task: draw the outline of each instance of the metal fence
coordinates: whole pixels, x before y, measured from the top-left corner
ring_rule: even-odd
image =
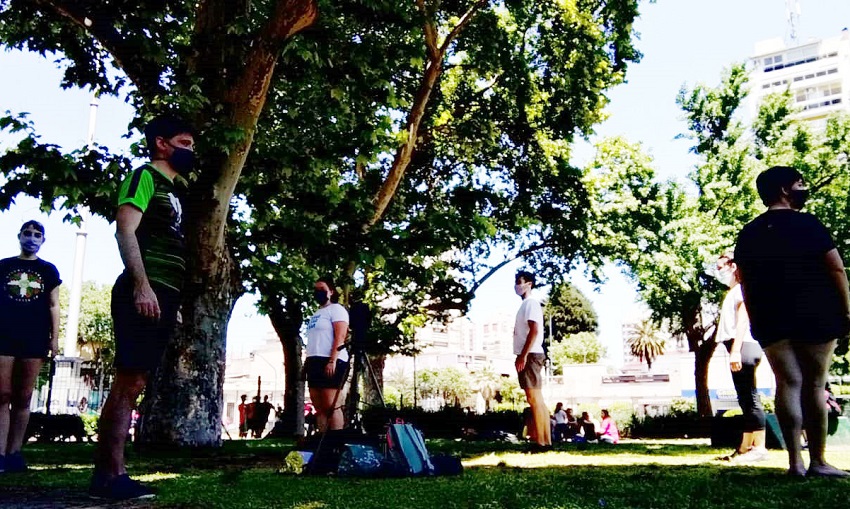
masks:
[[[42,366],[30,406],[31,411],[54,414],[77,414],[93,412],[99,412],[109,393],[113,377],[110,367],[99,361],[89,361],[76,357],[56,357]]]

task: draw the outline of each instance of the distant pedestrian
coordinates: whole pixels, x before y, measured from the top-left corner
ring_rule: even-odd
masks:
[[[824,393],[827,374],[837,339],[850,333],[850,294],[844,264],[829,232],[816,217],[799,211],[804,207],[808,194],[802,175],[793,167],[775,166],[761,173],[756,182],[759,194],[768,210],[746,225],[739,234],[734,258],[740,272],[744,301],[750,318],[752,335],[763,348],[776,377],[776,411],[789,456],[789,475],[846,477],[850,474],[828,464],[825,459],[827,413]],[[800,437],[802,429],[806,429],[809,442],[809,468],[805,468],[801,452]]]
[[[3,287],[0,291],[0,472],[19,472],[27,469],[21,450],[30,414],[31,398],[39,372],[45,359],[58,353],[59,317],[59,288],[61,281],[56,266],[39,258],[37,254],[45,240],[45,229],[38,221],[27,221],[21,228],[17,238],[20,248],[19,256],[0,260],[0,276]]]
[[[765,415],[756,384],[756,370],[762,358],[762,350],[750,333],[750,324],[742,293],[737,265],[733,259],[733,254],[727,252],[717,260],[718,278],[721,282],[730,288],[722,303],[716,338],[716,342],[724,344],[729,354],[729,365],[739,404],[744,418],[741,442],[733,453],[718,459],[740,463],[747,463],[766,460],[768,455],[765,445]]]
[[[528,403],[531,408],[532,425],[529,431],[532,441],[532,451],[536,452],[551,449],[552,443],[549,411],[545,403],[542,390],[543,377],[542,372],[545,361],[543,346],[543,314],[541,304],[531,295],[535,284],[535,275],[526,271],[518,271],[515,280],[515,293],[522,298],[522,303],[517,313],[513,337],[514,352],[516,356],[515,367],[517,371],[520,387],[524,389]]]
[[[261,438],[267,424],[270,415],[274,407],[268,400],[268,395],[265,395],[262,403],[259,403],[255,412],[255,416],[253,434],[255,438]]]
[[[247,416],[247,410],[248,404],[246,404],[247,397],[246,393],[240,396],[242,402],[238,405],[239,419],[239,438],[246,438],[248,433]]]

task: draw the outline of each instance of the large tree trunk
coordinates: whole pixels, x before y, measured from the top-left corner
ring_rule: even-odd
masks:
[[[695,350],[695,382],[697,411],[700,417],[711,417],[713,414],[708,384],[708,376],[709,364],[716,347],[716,342],[712,340],[703,340]]]
[[[285,309],[279,300],[272,299],[269,303],[270,317],[281,343],[284,355],[285,386],[283,415],[281,419],[283,424],[285,433],[294,436],[304,436],[304,422],[305,382],[301,379],[302,369],[302,343],[299,332],[303,321],[303,311],[301,303],[291,299],[287,299]]]
[[[162,365],[149,383],[142,408],[138,439],[141,444],[154,447],[179,445],[200,446],[217,446],[221,444],[221,423],[227,325],[235,300],[239,295],[233,276],[234,265],[229,258],[222,258],[214,271],[204,274],[196,272],[185,289],[181,313],[183,320],[166,352]]]

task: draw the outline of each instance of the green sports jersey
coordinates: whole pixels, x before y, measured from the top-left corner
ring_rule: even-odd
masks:
[[[143,215],[136,233],[147,277],[151,283],[158,283],[178,291],[182,289],[186,267],[184,239],[181,227],[182,209],[176,184],[149,163],[134,170],[123,182],[120,188],[118,206],[129,204],[139,209]]]

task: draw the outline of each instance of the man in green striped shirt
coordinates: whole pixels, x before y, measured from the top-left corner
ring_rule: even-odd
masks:
[[[95,470],[90,489],[92,497],[116,500],[152,498],[153,491],[127,476],[124,460],[124,446],[133,408],[151,373],[157,368],[176,325],[185,270],[184,240],[181,227],[182,207],[179,197],[185,187],[184,175],[191,171],[194,160],[194,139],[192,126],[178,118],[163,116],[154,119],[146,126],[145,135],[151,161],[130,173],[121,184],[117,204],[116,233],[119,249],[125,268],[113,287],[111,308],[116,342],[115,362],[116,376],[100,417],[99,436],[95,459]]]

